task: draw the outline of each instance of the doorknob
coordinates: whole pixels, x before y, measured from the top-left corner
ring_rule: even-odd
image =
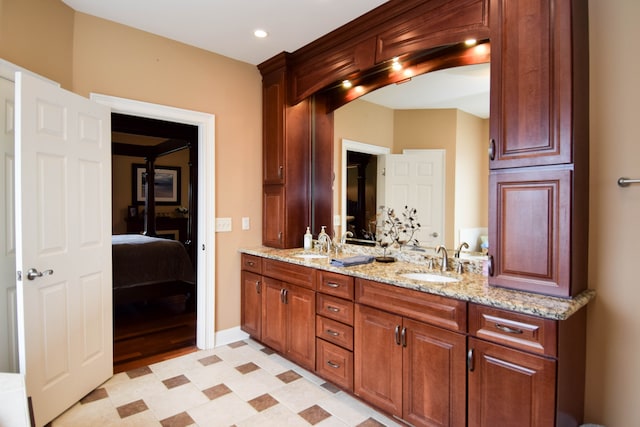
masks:
[[[30,268],[27,273],[27,279],[29,280],[33,280],[36,278],[48,275],[51,275],[55,272],[51,269],[45,270],[41,272],[38,272],[38,270],[34,268]]]
[[[434,232],[429,235],[432,237],[437,238],[439,236],[438,232]]]

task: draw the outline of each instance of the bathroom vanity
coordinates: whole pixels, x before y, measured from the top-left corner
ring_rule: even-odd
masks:
[[[329,258],[295,249],[262,248],[242,250],[242,329],[254,338],[328,381],[388,414],[416,426],[485,426],[508,425],[548,426],[578,426],[582,423],[585,356],[586,306],[595,293],[588,289],[571,300],[488,286],[487,278],[481,274],[467,272],[460,274],[428,269],[425,264],[400,261],[388,264],[373,263],[349,267],[333,267]]]

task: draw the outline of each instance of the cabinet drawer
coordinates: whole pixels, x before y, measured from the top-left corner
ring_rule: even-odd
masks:
[[[317,290],[320,292],[351,300],[354,298],[354,278],[340,274],[326,271],[318,270],[317,283]]]
[[[405,288],[364,279],[356,279],[355,290],[355,298],[356,302],[404,316],[455,331],[466,332],[467,322],[466,302]]]
[[[353,302],[327,295],[321,294],[317,294],[316,314],[318,314],[338,321],[349,325],[353,325],[353,315],[354,311]]]
[[[312,268],[285,262],[268,259],[263,259],[262,268],[262,275],[270,277],[289,283],[312,289],[315,289],[314,278],[315,274],[315,270]]]
[[[349,350],[353,350],[353,327],[344,324],[321,316],[316,316],[316,336],[330,342],[345,348]]]
[[[353,353],[345,349],[318,338],[316,341],[316,373],[320,376],[349,391],[353,391]]]
[[[244,270],[253,272],[261,275],[262,269],[262,258],[254,255],[242,254],[241,261],[241,269]]]
[[[535,353],[557,357],[557,321],[508,311],[490,307],[471,304],[469,310],[469,333],[479,338]]]

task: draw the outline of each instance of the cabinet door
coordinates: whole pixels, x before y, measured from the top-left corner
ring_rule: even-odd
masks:
[[[284,248],[284,242],[283,235],[285,227],[285,188],[281,185],[270,185],[263,188],[263,245],[271,247]]]
[[[263,277],[262,285],[262,342],[266,345],[279,352],[284,352],[286,339],[286,313],[283,294],[286,286],[283,282],[267,277]]]
[[[261,297],[262,279],[260,275],[247,271],[241,271],[241,329],[257,340],[261,340],[262,308],[262,301]]]
[[[500,168],[568,163],[572,162],[573,122],[572,98],[573,66],[571,23],[571,0],[491,0],[490,14],[491,62],[491,105],[490,136],[494,155],[490,164],[491,168]]]
[[[546,427],[555,425],[555,382],[556,362],[551,360],[473,338],[469,338],[470,357],[468,380],[468,425],[481,427],[508,426]]]
[[[285,134],[284,130],[285,120],[285,98],[286,76],[284,70],[270,74],[265,80],[263,84],[263,184],[284,184],[284,142]]]
[[[368,307],[356,304],[354,328],[354,391],[357,396],[392,415],[402,417],[402,348],[400,344],[400,332],[402,325],[402,317]]]
[[[401,341],[404,347],[403,362],[403,419],[412,425],[419,426],[465,426],[466,390],[466,368],[465,363],[466,339],[464,335],[408,319],[404,319]]]
[[[286,355],[294,361],[306,368],[311,370],[315,370],[315,292],[310,289],[306,289],[298,286],[287,284],[285,298],[285,302],[287,309],[287,335],[286,340],[287,344]]]
[[[493,285],[563,297],[572,296],[570,271],[571,263],[572,168],[568,166],[562,169],[538,168],[528,168],[491,172],[489,185],[490,205],[489,239],[490,245],[489,252],[493,259],[493,267],[488,282]]]

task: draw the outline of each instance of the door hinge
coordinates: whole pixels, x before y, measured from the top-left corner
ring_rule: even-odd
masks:
[[[17,271],[17,281],[22,281],[22,271]]]

